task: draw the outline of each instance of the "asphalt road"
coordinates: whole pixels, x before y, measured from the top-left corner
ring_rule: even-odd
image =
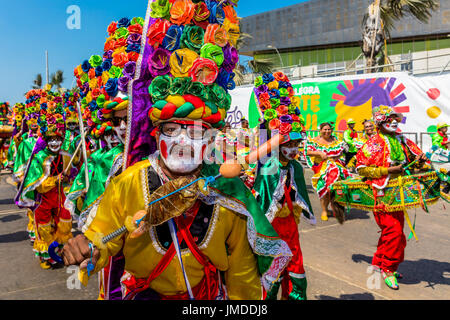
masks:
[[[308,300],[335,300],[339,299],[362,300],[389,300],[393,299],[410,300],[450,300],[450,226],[449,205],[441,202],[431,207],[429,215],[420,209],[409,211],[412,217],[417,213],[416,230],[420,241],[410,240],[406,248],[405,260],[400,266],[399,270],[405,277],[399,281],[400,290],[394,291],[386,287],[380,276],[370,271],[370,263],[379,238],[379,230],[370,212],[352,210],[344,225],[339,225],[334,217],[326,222],[320,221],[320,205],[316,195],[310,186],[311,171],[306,171],[307,182],[313,207],[318,218],[317,225],[313,227],[302,220],[299,227],[300,237],[308,283]],[[75,280],[76,270],[67,268],[44,270],[39,267],[38,259],[33,256],[32,249],[26,231],[27,219],[25,211],[17,208],[14,204],[15,188],[7,183],[10,179],[8,173],[4,172],[0,175],[0,258],[0,300],[6,300],[85,300],[97,299],[97,275],[92,279],[87,287],[79,286]],[[404,232],[409,235],[407,225]]]

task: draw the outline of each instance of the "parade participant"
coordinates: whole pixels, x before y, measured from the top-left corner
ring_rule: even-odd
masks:
[[[236,134],[232,128],[230,123],[227,121],[223,129],[217,133],[216,140],[216,144],[215,148],[217,153],[216,157],[223,160],[223,164],[228,160],[232,160],[236,158]]]
[[[56,263],[48,256],[48,247],[55,240],[62,244],[66,243],[72,236],[72,219],[69,211],[64,208],[65,197],[63,189],[69,180],[68,164],[71,158],[63,154],[61,149],[65,135],[63,100],[60,94],[42,90],[40,102],[41,116],[39,117],[40,135],[47,143],[47,147],[39,152],[32,158],[29,172],[24,179],[24,187],[20,197],[20,206],[31,208],[38,206],[34,211],[34,220],[36,228],[36,239],[34,243],[33,250],[40,261],[40,266],[44,269],[48,269]]]
[[[374,189],[374,196],[381,199],[384,194],[383,190],[390,180],[404,174],[404,166],[415,160],[419,161],[416,166],[421,167],[426,160],[425,155],[416,145],[401,134],[397,134],[398,126],[402,119],[402,115],[394,112],[393,108],[386,106],[381,106],[374,109],[374,120],[377,127],[378,133],[367,141],[363,148],[357,153],[357,167],[359,175],[365,177]],[[374,217],[381,230],[381,234],[376,252],[371,263],[380,270],[387,286],[395,291],[399,288],[397,280],[401,276],[397,271],[399,265],[404,259],[404,253],[406,245],[406,238],[403,232],[405,218],[404,211],[392,212],[384,212],[382,203],[374,208]]]
[[[70,211],[74,211],[78,220],[78,227],[82,232],[86,231],[96,214],[98,206],[105,190],[111,180],[122,172],[124,155],[123,155],[126,136],[127,116],[129,101],[127,93],[127,84],[134,76],[139,47],[129,45],[139,43],[142,36],[144,20],[138,16],[130,20],[125,18],[113,22],[107,27],[108,36],[103,57],[99,55],[92,56],[75,69],[74,73],[81,91],[82,100],[88,125],[92,130],[92,136],[97,140],[102,148],[93,153],[88,161],[89,183],[85,183],[84,164],[67,197],[66,204]],[[107,266],[100,273],[99,300],[114,300],[121,299],[120,280],[123,273],[123,254],[111,257]],[[125,41],[119,42],[112,47],[108,44],[120,28],[125,28],[129,32]],[[127,62],[117,58],[113,58],[126,52]],[[83,78],[90,77],[90,81],[83,84]]]
[[[38,120],[40,116],[40,104],[46,102],[46,94],[43,89],[29,91],[26,95],[25,116],[24,120],[27,126],[22,125],[19,132],[14,136],[14,140],[17,150],[16,157],[14,161],[13,176],[14,181],[19,183],[23,182],[24,174],[26,170],[38,137],[39,129]]]
[[[432,146],[437,149],[442,148],[440,149],[448,150],[450,146],[450,142],[448,139],[447,135],[448,127],[449,125],[445,123],[439,123],[437,126],[437,133],[432,136]]]
[[[158,207],[158,215],[174,218],[157,226],[145,225],[147,229],[143,236],[135,238],[129,233],[115,238],[103,246],[96,239],[122,227],[127,216],[131,217],[141,210],[153,212],[154,205],[150,205],[150,199],[168,195],[173,185],[177,189],[183,186],[185,181],[195,181],[196,177],[209,177],[218,175],[218,165],[203,162],[204,152],[215,139],[209,128],[222,129],[232,99],[227,90],[229,77],[236,64],[219,78],[218,66],[230,63],[222,52],[222,46],[232,50],[233,37],[228,41],[227,31],[236,30],[238,22],[234,8],[230,4],[206,3],[179,0],[167,7],[158,2],[149,3],[150,15],[146,18],[147,40],[140,61],[137,78],[132,83],[132,106],[129,111],[128,130],[132,133],[136,122],[142,121],[146,113],[154,125],[153,134],[158,149],[147,160],[134,163],[130,160],[142,146],[141,138],[151,133],[139,129],[137,138],[127,134],[127,160],[134,164],[109,183],[94,219],[84,234],[70,241],[62,252],[66,264],[82,264],[82,281],[86,280],[88,262],[95,266],[91,276],[105,265],[109,256],[113,256],[123,248],[126,272],[122,279],[124,299],[245,299],[252,300],[262,298],[261,282],[269,290],[289,260],[291,253],[285,242],[279,239],[249,191],[239,179],[219,178],[200,194],[178,193],[176,198]],[[190,20],[203,23],[207,31],[196,25],[189,25]],[[169,222],[176,224],[171,234]],[[91,261],[90,242],[94,242]],[[223,20],[224,6],[228,17]],[[188,47],[179,49],[180,43]],[[163,40],[166,32],[169,39]],[[141,84],[150,82],[150,86]]]
[[[349,119],[347,122],[348,129],[344,132],[343,140],[346,143],[345,148],[346,149],[344,153],[345,157],[345,166],[347,166],[351,160],[356,154],[358,150],[355,145],[355,141],[358,137],[358,133],[355,131],[355,127],[356,123],[353,119]]]
[[[77,98],[74,98],[75,101],[71,101],[70,105],[65,106],[66,122],[66,132],[64,141],[62,149],[68,152],[72,143],[75,138],[80,135],[80,131],[78,117],[78,113],[75,105]],[[70,94],[69,92],[64,94]]]
[[[268,74],[255,82],[261,85],[254,89],[258,99],[260,112],[265,120],[265,126],[273,135],[276,131],[283,135],[283,141],[277,154],[272,154],[272,156],[260,169],[254,186],[255,194],[259,203],[275,230],[282,239],[287,242],[293,254],[292,258],[273,288],[267,295],[267,299],[277,299],[278,292],[281,284],[282,290],[282,299],[297,300],[306,300],[307,281],[303,263],[303,258],[299,238],[298,226],[301,214],[312,224],[316,224],[307,190],[302,165],[295,160],[298,156],[300,143],[306,137],[305,130],[305,123],[300,113],[298,97],[295,97],[289,80],[282,72],[272,75]],[[277,98],[277,92],[269,92],[268,85],[278,87],[282,98]],[[269,108],[267,102],[274,104]]]
[[[312,185],[318,194],[321,204],[322,209],[321,218],[324,221],[328,221],[328,206],[330,203],[330,186],[337,181],[346,179],[351,176],[350,172],[346,169],[343,163],[340,159],[344,151],[344,142],[338,140],[332,136],[332,126],[328,123],[322,123],[320,126],[320,136],[312,139],[308,139],[305,146],[304,153],[308,166],[313,169],[314,175],[312,178]],[[334,214],[340,223],[344,222],[344,218],[340,213],[340,211],[332,208]]]
[[[364,144],[368,140],[373,136],[377,134],[374,121],[371,119],[367,120],[364,120],[362,124],[363,124],[364,130],[363,136],[363,140]]]
[[[1,102],[0,105],[0,168],[5,169],[8,165],[8,152],[10,144],[10,139],[14,129],[14,127],[10,125],[11,116],[11,112],[9,102]]]
[[[14,174],[14,163],[17,153],[17,148],[14,137],[21,130],[25,109],[25,105],[21,103],[14,104],[12,117],[14,125],[13,138],[11,139],[10,146],[8,150],[8,164],[13,172]]]
[[[247,164],[241,160],[251,153],[253,151],[257,149],[258,145],[258,128],[252,129],[249,128],[249,123],[247,119],[243,118],[241,120],[241,128],[237,129],[236,136],[236,152],[239,162],[243,164],[244,168],[244,173],[241,177],[247,187],[251,190],[255,181],[255,179],[257,168],[257,164]]]

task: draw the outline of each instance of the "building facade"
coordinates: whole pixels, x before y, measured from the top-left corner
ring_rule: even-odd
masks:
[[[279,67],[284,67],[286,72],[299,77],[310,75],[330,74],[354,68],[364,68],[365,64],[361,49],[362,30],[361,23],[368,6],[373,1],[367,0],[312,0],[279,9],[243,18],[241,22],[242,32],[250,34],[251,38],[246,40],[245,45],[240,49],[241,54],[262,58],[269,58]],[[415,74],[428,74],[440,71],[450,59],[450,0],[438,0],[439,7],[427,24],[422,23],[411,17],[407,17],[396,23],[391,35],[391,39],[387,41],[387,53],[393,65],[391,71],[408,71]]]

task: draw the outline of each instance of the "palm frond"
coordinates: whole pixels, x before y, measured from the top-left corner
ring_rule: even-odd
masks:
[[[42,76],[41,74],[37,74],[35,80],[33,80],[33,84],[32,88],[35,89],[40,89],[42,86]]]
[[[258,74],[262,74],[271,73],[274,67],[275,63],[270,59],[264,58],[258,58],[260,59],[253,58],[255,59],[249,61],[248,63],[250,68],[254,73]]]
[[[61,86],[64,81],[63,71],[59,70],[52,74],[51,77],[50,84],[54,86],[56,86],[57,89],[61,88]]]
[[[381,15],[387,35],[390,36],[390,31],[393,30],[395,21],[397,21],[403,18],[408,16],[412,16],[418,20],[423,23],[427,23],[432,16],[433,12],[437,10],[439,6],[437,0],[386,0],[382,2],[380,7],[381,11]]]

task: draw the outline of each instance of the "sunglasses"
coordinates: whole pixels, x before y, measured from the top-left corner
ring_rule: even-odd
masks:
[[[126,125],[127,123],[127,119],[128,121],[127,117],[122,117],[124,118],[118,117],[113,117],[111,120],[111,121],[114,127],[115,126],[120,126],[121,122],[124,121]]]
[[[192,124],[170,123],[165,123],[160,125],[160,131],[164,136],[169,137],[176,137],[180,135],[182,130],[186,130],[188,137],[194,140],[200,140],[204,138],[207,131],[207,128],[201,125]]]

